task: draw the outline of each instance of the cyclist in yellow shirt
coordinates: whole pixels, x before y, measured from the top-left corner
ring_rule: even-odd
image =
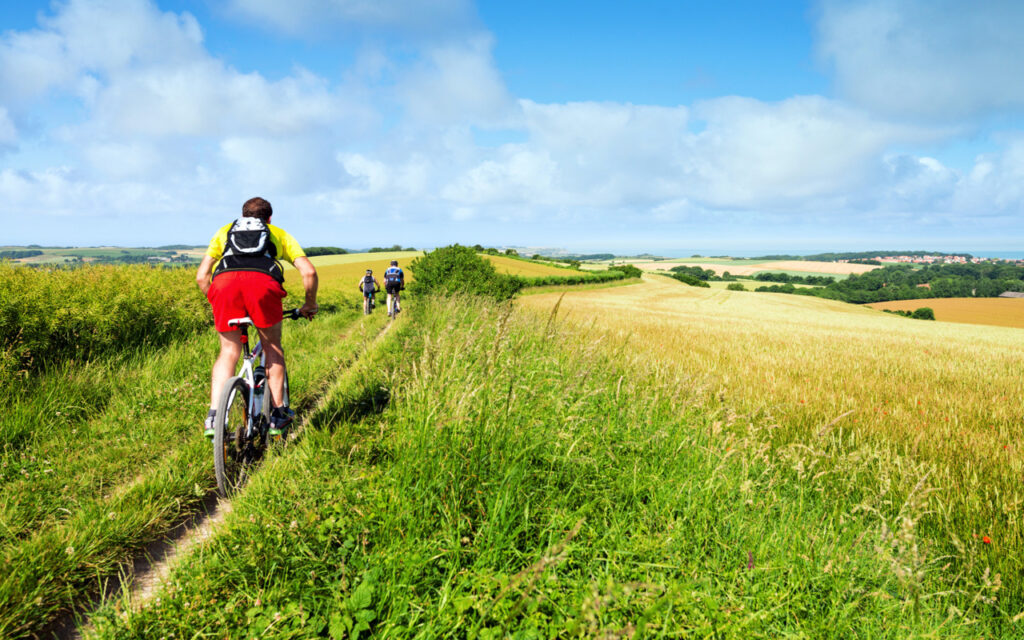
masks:
[[[197,285],[206,295],[213,309],[215,327],[220,335],[220,351],[211,374],[211,408],[204,423],[204,434],[212,439],[216,403],[224,384],[234,374],[242,349],[240,332],[227,324],[229,320],[247,316],[251,318],[265,348],[267,376],[273,405],[269,435],[280,435],[291,424],[293,412],[280,404],[284,391],[284,353],[281,344],[282,301],[286,294],[283,285],[284,278],[279,260],[290,262],[300,273],[305,291],[305,301],[299,312],[309,320],[319,311],[316,301],[318,282],[316,270],[294,238],[284,230],[269,223],[273,212],[270,203],[262,198],[253,198],[243,203],[243,217],[222,227],[213,237],[196,274]]]

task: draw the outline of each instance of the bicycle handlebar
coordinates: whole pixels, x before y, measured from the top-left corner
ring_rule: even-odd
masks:
[[[293,320],[297,320],[303,317],[300,312],[300,308],[292,308],[294,309],[287,310],[283,312],[283,316]]]

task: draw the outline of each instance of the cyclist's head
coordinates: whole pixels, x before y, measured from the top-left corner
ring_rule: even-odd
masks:
[[[391,260],[390,264],[392,265],[390,266],[398,266],[398,261],[396,260]]]
[[[367,269],[366,272],[367,275],[372,275],[372,271],[371,269]]]
[[[242,209],[243,217],[252,217],[259,218],[265,222],[269,221],[272,215],[272,208],[270,203],[264,199],[259,197],[255,197],[246,201],[243,205]]]

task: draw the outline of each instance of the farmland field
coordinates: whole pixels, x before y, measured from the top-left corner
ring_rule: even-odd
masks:
[[[542,276],[567,276],[578,272],[573,269],[558,267],[547,264],[508,257],[481,254],[482,257],[490,261],[495,267],[499,273],[529,277]]]
[[[858,307],[768,294],[699,290],[649,276],[644,284],[563,294],[542,294],[521,298],[522,310],[472,300],[419,300],[414,310],[332,387],[303,437],[288,454],[272,459],[235,503],[221,530],[198,552],[182,558],[153,598],[109,600],[93,618],[98,638],[221,637],[301,636],[476,637],[974,638],[1011,636],[1020,631],[1020,531],[1013,471],[981,463],[981,449],[964,450],[965,416],[950,433],[942,430],[945,396],[955,389],[971,407],[977,399],[953,383],[947,365],[969,345],[951,345],[940,324],[910,322]],[[943,349],[931,363],[903,362],[889,353],[906,341],[913,349]],[[1007,357],[994,363],[992,393],[1018,391]],[[988,328],[971,339],[996,355],[1008,336]],[[1019,425],[1019,408],[1007,405],[997,430],[1004,438]],[[918,426],[931,429],[936,440],[959,439],[950,449],[918,442]],[[891,410],[903,421],[928,415],[907,434],[888,428]],[[365,398],[385,398],[371,411]],[[998,463],[1011,468],[1016,451]]]
[[[935,298],[877,303],[866,305],[872,308],[882,310],[897,310],[912,311],[921,307],[932,308],[938,321],[1020,328],[1024,328],[1024,299],[1016,298]]]
[[[1018,560],[1024,552],[1024,528],[1017,513],[1022,499],[1018,482],[1022,467],[1021,437],[1024,411],[1014,399],[1024,396],[1017,355],[1020,334],[1012,329],[912,321],[841,303],[775,294],[696,289],[653,278],[645,288],[565,293],[558,313],[573,325],[601,328],[627,352],[637,352],[692,373],[695,384],[705,384],[740,414],[763,414],[776,424],[773,440],[815,447],[822,437],[834,434],[849,445],[869,443],[929,465],[927,483],[935,492],[934,506],[952,520],[934,532],[936,549],[964,550],[983,536],[1000,546],[975,548],[1005,576],[1022,574]],[[548,314],[558,296],[539,295],[521,299],[523,305]],[[1017,612],[1024,607],[1024,586],[1016,579],[1003,585]],[[643,336],[658,336],[656,349],[648,353]]]
[[[703,269],[709,269],[720,275],[727,271],[733,276],[751,276],[760,272],[785,273],[791,275],[804,275],[829,276],[841,279],[855,273],[863,273],[878,267],[867,265],[805,261],[768,261],[762,262],[739,260],[694,261],[680,260],[666,261],[638,262],[634,265],[644,270],[654,272],[671,269],[676,266],[697,266]]]
[[[1018,637],[1023,617],[1020,425],[1022,386],[1014,353],[1018,330],[914,321],[828,300],[688,287],[662,276],[645,275],[642,284],[564,289],[521,297],[515,305],[460,298],[419,298],[381,333],[382,316],[354,317],[349,264],[322,265],[323,290],[342,299],[340,313],[286,327],[295,388],[305,401],[301,436],[267,458],[208,540],[175,560],[166,579],[149,592],[111,596],[90,614],[90,638],[233,637],[651,637],[806,638]],[[30,445],[4,448],[3,575],[0,579],[0,636],[28,637],[119,570],[121,562],[198,506],[211,484],[208,446],[196,437],[213,337],[207,332],[133,359],[77,365],[73,375],[47,377],[20,400],[19,420],[46,420]],[[99,447],[75,448],[80,437]]]

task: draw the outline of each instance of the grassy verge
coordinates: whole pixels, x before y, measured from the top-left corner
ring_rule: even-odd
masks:
[[[165,590],[148,603],[110,602],[95,619],[98,638],[221,637],[544,637],[886,638],[1003,636],[1022,631],[998,602],[1000,582],[981,543],[957,550],[935,532],[947,523],[929,480],[931,468],[876,445],[852,446],[826,432],[812,443],[773,447],[774,422],[758,414],[740,415],[700,378],[650,359],[622,358],[629,341],[609,341],[543,318],[480,302],[424,302],[358,367],[342,378],[300,445],[274,460],[239,499],[221,534],[175,569]]]
[[[79,605],[119,571],[126,560],[199,508],[214,484],[210,448],[198,429],[208,402],[209,367],[216,354],[216,336],[210,332],[175,343],[153,356],[115,364],[99,362],[78,367],[69,387],[76,392],[67,397],[57,395],[65,381],[48,379],[37,391],[18,399],[19,410],[7,415],[22,421],[48,414],[44,428],[35,429],[32,424],[4,424],[2,429],[30,433],[18,446],[3,449],[4,495],[0,517],[0,556],[7,571],[0,575],[0,637],[32,636],[60,614]],[[284,336],[294,397],[300,406],[309,402],[331,376],[337,375],[375,333],[384,316],[359,320],[354,310],[319,317],[315,323],[290,323]],[[86,393],[90,382],[102,391]],[[87,395],[84,408],[76,398]]]

